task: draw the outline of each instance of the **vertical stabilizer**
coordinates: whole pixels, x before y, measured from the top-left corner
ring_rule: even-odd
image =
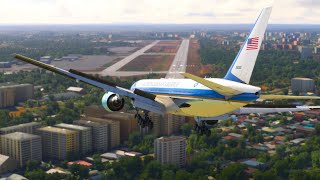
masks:
[[[272,7],[268,7],[263,9],[254,26],[251,32],[248,37],[245,41],[242,47],[225,77],[225,79],[243,83],[250,84],[249,83],[256,61],[264,36],[268,22],[272,9]]]

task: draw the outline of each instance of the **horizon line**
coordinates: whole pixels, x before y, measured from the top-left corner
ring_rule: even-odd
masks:
[[[215,23],[217,24],[209,23],[73,23],[75,24],[69,23],[0,23],[0,26],[24,26],[31,25],[29,26],[46,25],[48,26],[53,25],[96,25],[107,25],[111,26],[122,25],[254,25],[251,23],[238,23],[234,24],[230,23]],[[295,24],[287,23],[271,23],[267,25],[296,25],[315,26],[320,26],[320,22],[319,24],[311,23],[305,23],[303,24],[299,23]]]

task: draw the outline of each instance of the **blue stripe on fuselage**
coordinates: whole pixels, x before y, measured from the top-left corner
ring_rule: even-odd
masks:
[[[226,97],[212,90],[208,89],[193,89],[173,88],[154,88],[150,87],[146,88],[142,87],[137,87],[138,89],[154,94],[171,95],[180,96],[184,96],[197,98],[206,99],[220,99],[224,100]],[[241,93],[243,94],[236,95],[229,99],[230,100],[240,101],[249,102],[253,101],[259,98],[258,96],[253,93]]]

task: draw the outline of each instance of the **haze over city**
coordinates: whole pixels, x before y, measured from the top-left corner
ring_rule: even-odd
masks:
[[[190,0],[184,1],[180,0],[176,1],[166,0],[110,0],[106,1],[102,0],[91,0],[90,2],[82,0],[0,0],[0,24],[120,24],[144,23],[163,24],[233,24],[252,23],[252,18],[258,14],[258,10],[266,6],[271,1],[261,0],[254,1],[250,0],[203,0],[199,1],[195,0]],[[273,13],[270,19],[270,24],[318,24],[320,12],[318,10],[320,6],[319,1],[313,0],[275,0]]]

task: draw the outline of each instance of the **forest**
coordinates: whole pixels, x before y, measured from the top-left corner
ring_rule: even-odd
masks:
[[[285,88],[290,87],[291,79],[295,77],[303,77],[315,79],[317,87],[320,85],[319,77],[320,73],[320,62],[316,61],[313,59],[300,60],[300,53],[297,51],[269,50],[260,50],[254,70],[252,75],[251,82],[252,85],[261,86],[266,86],[270,89],[281,88]],[[201,63],[205,65],[212,65],[212,73],[208,74],[208,76],[212,77],[223,78],[226,73],[231,65],[237,54],[239,50],[239,46],[231,45],[227,47],[222,45],[217,41],[206,39],[200,39],[200,49]]]

